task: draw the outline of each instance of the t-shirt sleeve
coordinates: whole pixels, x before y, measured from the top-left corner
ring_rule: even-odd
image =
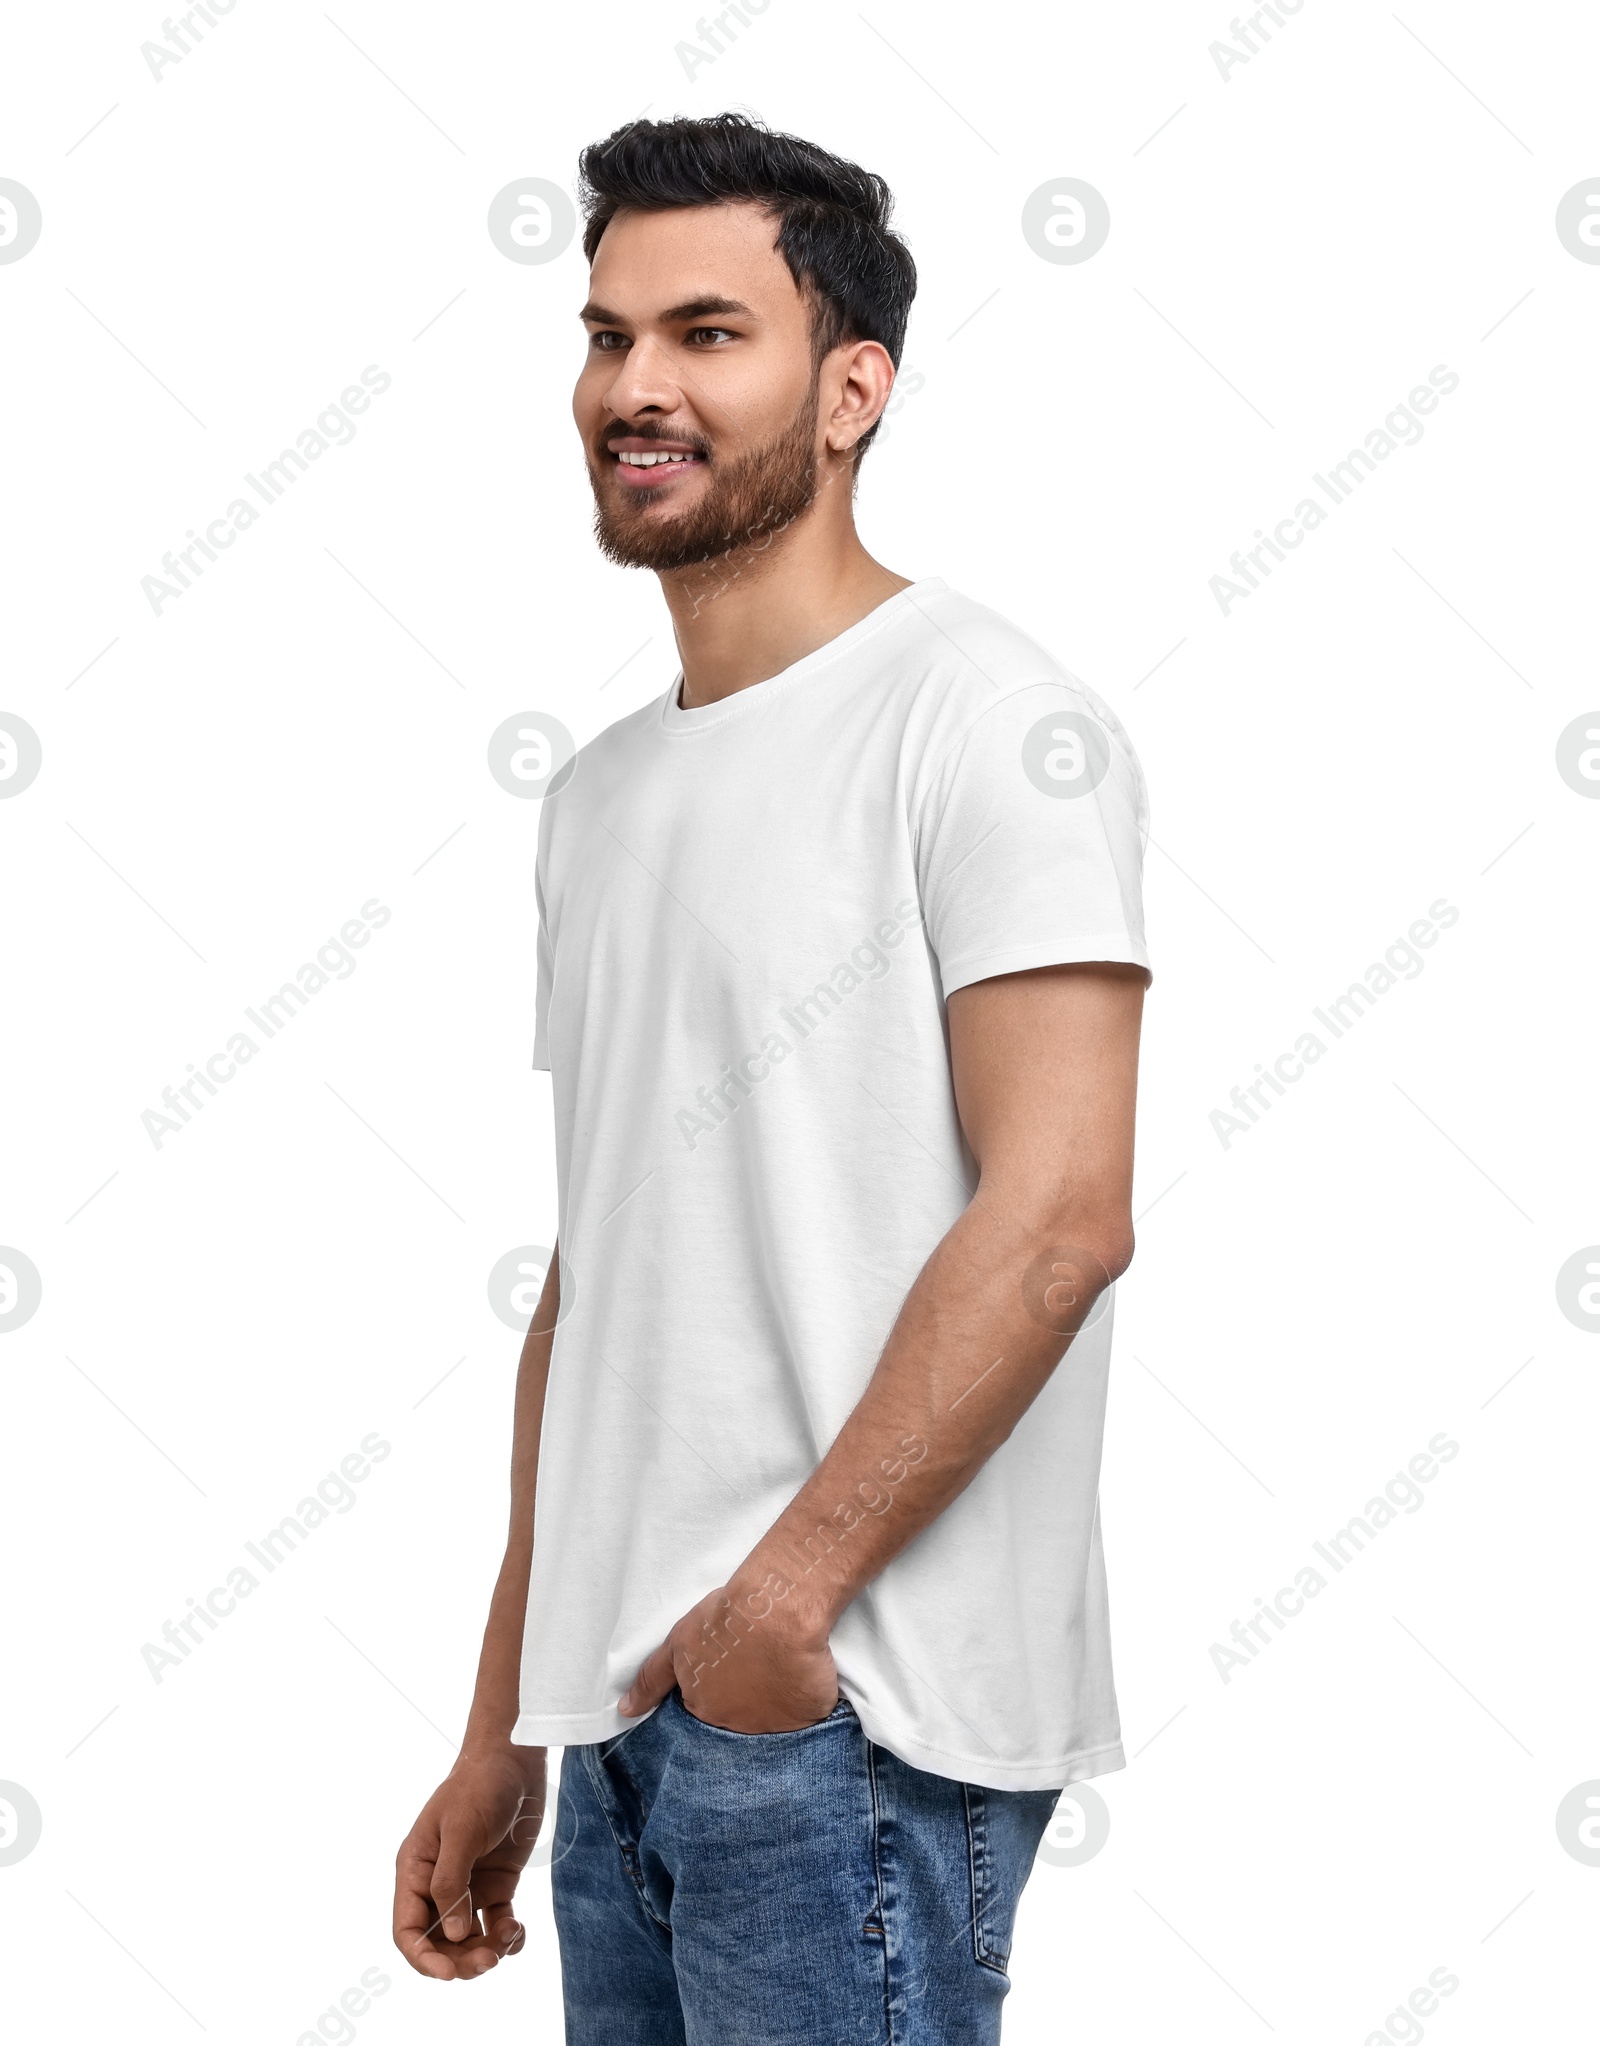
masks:
[[[988,977],[1054,964],[1097,961],[1132,963],[1150,973],[1143,926],[1140,876],[1149,816],[1143,775],[1127,735],[1096,697],[1064,680],[1042,682],[1012,691],[983,711],[935,765],[917,815],[916,856],[927,937],[938,961],[944,994]]]
[[[553,950],[550,941],[542,887],[536,869],[535,878],[535,893],[538,915],[534,1038],[532,1066],[535,1070],[551,1071],[548,1043],[548,1024],[551,990],[553,979]]]

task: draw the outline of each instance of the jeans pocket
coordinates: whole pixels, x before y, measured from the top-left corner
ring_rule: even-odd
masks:
[[[688,1707],[676,1686],[669,1696],[669,1702],[675,1705],[684,1718],[706,1731],[734,1741],[751,1742],[788,1742],[846,1718],[855,1719],[854,1709],[841,1692],[833,1708],[820,1719],[792,1729],[754,1733],[721,1727],[712,1722],[700,1719]]]
[[[971,1879],[973,1950],[975,1961],[1002,1974],[1007,1974],[1018,1901],[1060,1793],[1055,1790],[1032,1792],[999,1791],[964,1783],[963,1789]]]

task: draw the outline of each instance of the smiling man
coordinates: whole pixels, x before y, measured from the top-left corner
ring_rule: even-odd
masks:
[[[508,1533],[462,1753],[399,1851],[395,1941],[422,1975],[471,1978],[522,1944],[512,1894],[539,1832],[546,1744],[564,1748],[551,1860],[569,2039],[576,2046],[979,2046],[997,2040],[1018,1899],[1062,1785],[1122,1766],[1097,1503],[1114,1281],[1129,1263],[1136,1055],[1147,968],[1139,895],[1146,803],[1138,761],[1113,713],[1034,642],[936,577],[908,580],[865,551],[852,518],[858,468],[891,392],[916,279],[880,179],[808,143],[731,116],[630,125],[583,153],[590,287],[575,408],[605,554],[658,574],[682,664],[666,692],[586,745],[541,815],[535,1064],[552,1072],[560,1241],[521,1356]]]

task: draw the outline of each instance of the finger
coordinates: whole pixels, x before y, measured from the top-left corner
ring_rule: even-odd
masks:
[[[645,1661],[628,1690],[619,1701],[618,1710],[625,1716],[638,1716],[659,1703],[671,1690],[675,1681],[671,1644],[664,1641]]]
[[[473,1979],[495,1966],[505,1954],[521,1943],[521,1927],[516,1922],[511,1899],[517,1873],[503,1869],[474,1867],[471,1880],[472,1909],[466,1939],[447,1948],[447,1957],[454,1962],[456,1974],[463,1979]]]
[[[430,1887],[434,1866],[432,1855],[425,1855],[408,1839],[398,1856],[393,1921],[393,1943],[416,1972],[433,1979],[453,1979],[457,1972],[453,1961],[434,1944],[432,1935],[438,1923]]]
[[[521,1871],[520,1867],[512,1867],[497,1862],[474,1870],[473,1894],[487,1930],[494,1918],[514,1910],[514,1897]]]
[[[487,1943],[497,1954],[508,1955],[519,1951],[525,1942],[525,1930],[518,1918],[511,1900],[507,1898],[498,1902],[484,1903],[483,1918]]]
[[[497,1965],[503,1951],[484,1935],[475,1931],[470,1939],[460,1950],[451,1950],[457,1975],[463,1979],[473,1979]]]
[[[442,1828],[439,1852],[432,1874],[430,1892],[444,1937],[453,1942],[464,1941],[476,1928],[474,1905],[471,1893],[472,1868],[477,1844],[465,1830],[447,1821]]]

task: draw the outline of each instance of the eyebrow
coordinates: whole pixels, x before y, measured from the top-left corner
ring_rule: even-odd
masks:
[[[742,302],[719,295],[707,294],[667,309],[656,317],[668,323],[679,323],[714,316],[757,317],[753,309]],[[620,326],[629,324],[625,317],[591,301],[580,310],[579,319],[590,324]]]

